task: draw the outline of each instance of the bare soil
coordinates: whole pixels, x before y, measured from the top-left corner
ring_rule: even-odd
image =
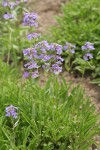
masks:
[[[46,34],[50,33],[48,31],[50,26],[53,25],[57,25],[57,23],[55,19],[55,16],[60,15],[61,15],[61,10],[60,8],[62,3],[65,3],[69,0],[56,0],[58,1],[54,0],[29,0],[28,3],[28,9],[32,12],[36,12],[38,14],[39,18],[38,20],[39,24],[38,31],[41,33],[48,33]],[[73,85],[81,84],[81,85],[85,90],[86,96],[88,96],[91,100],[94,105],[95,105],[97,112],[98,113],[100,113],[100,87],[99,87],[96,85],[94,85],[90,83],[90,79],[89,78],[83,79],[79,78],[81,77],[75,78],[73,76],[69,76],[65,71],[62,75],[65,77],[66,81],[67,82],[72,81]],[[100,150],[99,148],[97,148],[93,145],[92,149],[90,150]],[[98,137],[100,136],[96,137],[97,141],[100,142],[100,137]],[[44,82],[44,79],[42,79],[42,82]]]
[[[38,20],[39,25],[38,27],[38,31],[42,33],[48,33],[48,30],[51,25],[55,25],[56,24],[56,20],[54,19],[55,17],[56,16],[61,14],[60,8],[62,4],[67,2],[69,0],[30,0],[28,3],[28,9],[32,11],[32,12],[36,12],[37,13],[39,17]]]

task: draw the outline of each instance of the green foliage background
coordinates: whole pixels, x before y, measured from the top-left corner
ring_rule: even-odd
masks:
[[[94,65],[94,69],[92,69],[93,74],[93,77],[100,76],[100,1],[98,0],[72,0],[64,4],[63,4],[61,9],[62,13],[63,14],[59,17],[58,15],[56,18],[58,25],[59,26],[53,27],[52,28],[52,38],[49,39],[51,40],[63,44],[67,41],[77,45],[76,53],[74,59],[74,61],[76,58],[80,58],[82,57],[82,53],[81,46],[85,44],[84,43],[88,41],[95,44],[95,51],[92,51],[93,56],[94,54],[94,58],[92,61],[92,65]],[[78,64],[75,60],[75,65],[76,67]],[[89,69],[88,67],[88,70],[91,70],[91,68]],[[79,64],[79,65],[81,66],[81,64]]]

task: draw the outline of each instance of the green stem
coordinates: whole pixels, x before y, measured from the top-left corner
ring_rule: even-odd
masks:
[[[12,39],[11,41],[12,37],[12,32],[9,28],[8,26],[8,29],[9,33],[8,31],[9,37],[8,48],[7,61],[8,65],[9,64],[10,58],[11,47],[12,43],[11,44]]]
[[[12,124],[13,127],[12,128],[13,138],[13,142],[15,146],[15,138],[14,125],[14,119],[12,117],[12,122],[11,120]]]

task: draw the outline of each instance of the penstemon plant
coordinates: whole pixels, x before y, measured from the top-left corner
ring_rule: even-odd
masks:
[[[0,38],[1,42],[0,44],[2,48],[0,55],[2,56],[2,60],[4,60],[8,62],[8,63],[13,62],[15,66],[21,58],[22,56],[21,49],[26,46],[21,42],[25,42],[25,38],[22,37],[23,33],[27,32],[28,28],[27,30],[24,26],[22,29],[21,23],[21,19],[19,19],[23,13],[23,11],[25,11],[27,10],[23,7],[25,2],[23,0],[21,1],[18,0],[14,1],[4,0],[0,2],[1,3],[0,8],[1,14],[0,29],[1,27],[0,36],[1,34]],[[21,41],[20,39],[21,37]]]
[[[17,111],[18,107],[13,107],[15,106],[11,105],[7,107],[6,108],[6,117],[10,117],[11,121],[12,129],[12,134],[13,132],[12,136],[14,145],[15,143],[15,128],[18,124],[18,122],[19,120],[16,121],[16,120],[18,117],[18,115],[16,111]]]
[[[25,57],[28,61],[24,66],[25,68],[29,70],[29,72],[27,71],[24,72],[23,77],[26,78],[30,76],[33,78],[37,78],[39,75],[39,70],[42,69],[47,70],[45,71],[50,71],[51,73],[58,74],[62,72],[62,65],[65,60],[65,66],[68,72],[70,71],[71,65],[71,60],[72,54],[76,53],[75,52],[76,46],[71,44],[71,43],[66,42],[66,45],[60,45],[56,43],[48,43],[48,42],[44,40],[45,41],[39,41],[38,43],[38,37],[41,35],[37,33],[31,33],[27,35],[28,40],[34,40],[34,46],[30,47],[32,48],[28,48],[24,50],[23,49],[23,53]],[[74,63],[77,63],[78,61],[78,65],[80,62],[80,67],[82,63],[86,64],[83,66],[82,64],[82,69],[78,68],[78,66],[75,68],[78,69],[84,76],[85,70],[87,67],[87,63],[89,67],[93,68],[93,67],[90,62],[85,62],[93,58],[93,56],[90,52],[90,51],[95,50],[94,46],[92,43],[88,42],[86,42],[84,46],[82,46],[83,55],[83,59],[79,59],[81,58],[75,60]],[[38,25],[36,21],[37,19],[37,14],[35,13],[26,13],[25,15],[24,13],[23,25],[31,27],[37,27]],[[63,55],[68,55],[67,60],[62,58]]]
[[[73,65],[74,63],[76,65],[75,69],[79,71],[79,73],[80,71],[83,77],[84,75],[86,70],[89,69],[93,70],[95,66],[94,65],[92,60],[93,58],[93,54],[91,52],[95,50],[94,45],[93,43],[87,42],[86,42],[84,46],[81,47],[82,53],[83,55],[83,59],[81,58],[80,57],[75,59],[75,61],[73,61]]]
[[[88,150],[92,144],[99,145],[92,138],[97,135],[100,130],[98,122],[98,118],[99,116],[95,114],[95,109],[93,105],[89,101],[89,99],[84,96],[84,92],[80,86],[75,87],[71,88],[71,84],[67,84],[63,78],[60,83],[56,77],[53,73],[57,75],[62,72],[63,68],[62,66],[64,61],[62,57],[64,50],[70,56],[75,53],[75,46],[70,43],[65,42],[67,43],[63,46],[56,43],[50,43],[44,40],[41,41],[41,37],[40,33],[33,32],[38,25],[37,20],[38,17],[36,13],[24,12],[23,25],[24,27],[29,28],[30,33],[27,34],[27,38],[28,44],[27,46],[32,45],[28,48],[25,47],[23,51],[25,58],[26,63],[24,64],[25,70],[23,77],[28,79],[30,75],[34,79],[42,75],[40,70],[45,70],[50,72],[51,76],[43,87],[37,82],[33,82],[36,84],[32,84],[32,80],[23,80],[19,83],[10,80],[6,86],[0,87],[0,108],[1,106],[0,112],[1,116],[0,121],[0,145],[1,150],[41,150],[67,150]],[[89,52],[90,50],[94,50],[94,45],[88,42],[82,47],[83,51],[83,57],[86,61],[91,58],[92,60],[93,56]],[[3,17],[9,21],[13,17],[8,11]],[[8,6],[8,1],[4,1],[3,6],[6,7]],[[70,68],[70,59],[68,64]],[[20,1],[15,1],[19,4]],[[12,7],[15,7],[14,2]],[[5,66],[6,68],[10,66]]]

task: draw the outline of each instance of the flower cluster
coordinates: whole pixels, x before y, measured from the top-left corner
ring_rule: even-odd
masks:
[[[13,9],[22,2],[21,1],[21,0],[10,1],[8,0],[3,0],[2,5],[4,7],[10,7],[8,8]],[[3,18],[7,20],[8,19],[13,19],[14,17],[14,15],[7,12],[7,14],[6,12],[3,16]],[[23,2],[27,2],[27,0],[23,0]]]
[[[95,50],[94,45],[93,43],[87,42],[86,42],[84,46],[81,47],[84,52],[85,53],[83,57],[85,61],[86,59],[86,61],[93,58],[93,56],[90,52],[93,50]]]
[[[5,0],[4,2],[3,0],[2,6],[4,7],[8,7],[12,9],[16,6],[18,5],[18,1],[14,2],[9,2]]]
[[[38,25],[36,22],[37,17],[38,17],[36,13],[25,13],[24,16],[23,21],[23,25],[26,26],[32,26],[37,27]]]
[[[14,119],[18,118],[16,110],[19,108],[12,106],[14,105],[9,105],[11,106],[6,107],[6,116],[9,117],[13,117]]]
[[[82,50],[95,50],[94,45],[93,43],[88,42],[87,41],[83,47],[82,45]]]
[[[4,7],[8,7],[12,9],[14,9],[14,7],[21,3],[21,0],[11,1],[9,2],[8,0],[4,0],[2,3],[3,8]],[[23,2],[27,2],[27,0],[23,0]]]
[[[47,71],[49,71],[55,74],[58,74],[62,72],[62,64],[64,60],[61,56],[62,56],[62,52],[66,52],[65,51],[70,55],[75,53],[76,46],[71,44],[72,43],[65,42],[67,43],[63,46],[59,44],[55,43],[50,43],[50,44],[46,41],[42,41],[38,42],[38,37],[40,37],[40,34],[36,33],[31,33],[27,35],[28,40],[36,39],[35,42],[37,42],[37,43],[34,44],[34,47],[28,48],[24,50],[23,51],[24,56],[27,57],[28,62],[24,65],[25,69],[28,69],[29,71],[30,72],[26,71],[24,72],[23,77],[26,78],[30,76],[33,78],[37,78],[39,75],[39,68],[44,69]],[[32,12],[33,13],[25,13],[24,16],[23,21],[23,25],[28,26],[32,26],[37,27],[37,25],[36,21],[38,17],[37,14]],[[82,45],[82,50],[94,50],[93,44],[86,42],[86,43],[83,47]],[[92,53],[91,55],[88,51],[84,56],[83,58],[86,60],[93,58]]]
[[[31,74],[32,77],[35,78],[38,76],[39,76],[38,70],[41,66],[41,68],[54,73],[57,74],[61,72],[62,72],[62,68],[61,66],[63,61],[63,57],[62,59],[61,56],[63,50],[63,46],[59,45],[60,44],[52,43],[50,44],[46,41],[42,41],[35,44],[33,48],[29,48],[25,50],[23,50],[23,52],[24,56],[28,56],[27,57],[29,61],[29,62],[24,65],[25,68],[34,70],[35,71],[30,73],[30,74],[27,72],[26,71],[23,75],[23,77],[27,77]]]

